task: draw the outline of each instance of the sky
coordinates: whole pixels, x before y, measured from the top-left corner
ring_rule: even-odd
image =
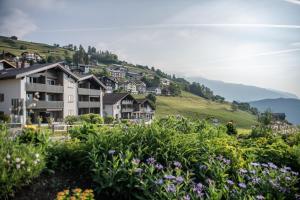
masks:
[[[0,35],[17,35],[20,39],[51,44],[57,43],[61,45],[73,44],[86,46],[90,45],[102,50],[108,50],[117,54],[121,60],[125,60],[132,63],[153,66],[171,74],[175,74],[180,77],[191,77],[200,76],[210,79],[256,86],[284,91],[293,93],[300,97],[300,0],[159,0],[88,0],[0,0]]]

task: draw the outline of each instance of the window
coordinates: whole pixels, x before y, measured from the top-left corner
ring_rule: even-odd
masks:
[[[4,94],[2,93],[0,93],[0,102],[4,102]]]
[[[54,79],[47,79],[47,84],[50,85],[56,85],[56,80]]]
[[[69,95],[68,98],[68,102],[70,103],[74,102],[74,96],[73,95]]]
[[[27,82],[32,83],[38,83],[38,78],[36,77],[27,77]]]

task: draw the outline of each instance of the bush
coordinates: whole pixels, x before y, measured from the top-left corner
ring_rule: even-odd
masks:
[[[108,116],[104,118],[104,123],[107,124],[112,124],[114,122],[114,118],[112,116]]]
[[[35,147],[31,144],[20,144],[16,141],[12,140],[7,137],[7,133],[2,131],[0,137],[0,175],[0,198],[7,198],[11,195],[13,195],[14,191],[24,185],[26,185],[32,181],[32,179],[38,176],[44,168],[45,163],[43,153],[40,148]]]
[[[0,122],[9,123],[11,120],[10,116],[0,112]]]
[[[226,126],[227,130],[227,134],[232,135],[237,135],[237,131],[236,128],[232,122],[228,122]]]
[[[30,143],[34,145],[42,145],[46,146],[49,142],[49,134],[50,136],[49,130],[45,130],[30,128],[30,127],[28,128],[24,128],[21,135],[19,136],[18,137],[19,142],[24,143]]]
[[[80,116],[80,119],[84,122],[94,124],[103,124],[104,122],[103,118],[98,114],[94,114],[92,113],[90,114],[85,114]]]
[[[78,116],[74,116],[68,115],[70,116],[65,117],[64,121],[66,124],[71,125],[76,124],[74,123],[79,122],[80,118]]]

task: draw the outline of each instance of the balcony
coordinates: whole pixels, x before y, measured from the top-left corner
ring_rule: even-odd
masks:
[[[100,102],[95,102],[83,101],[79,101],[78,103],[78,107],[81,108],[100,108]]]
[[[100,93],[100,90],[93,89],[83,88],[78,88],[78,95],[96,95],[94,96],[98,95],[99,97]]]
[[[63,93],[64,91],[63,86],[55,85],[50,85],[38,83],[26,83],[26,91],[36,92],[40,92],[57,93]]]
[[[63,109],[64,105],[64,102],[62,101],[26,101],[26,108],[29,109]]]
[[[133,112],[133,108],[123,108],[122,107],[121,112]]]
[[[129,100],[124,100],[123,99],[122,104],[125,105],[133,104],[133,101]]]

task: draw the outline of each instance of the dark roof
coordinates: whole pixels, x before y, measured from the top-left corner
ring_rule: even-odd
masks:
[[[128,93],[108,93],[104,95],[103,100],[103,104],[112,105],[125,98],[129,96],[130,97],[133,99],[135,99]]]
[[[143,104],[147,102],[154,111],[155,109],[155,107],[154,106],[149,99],[145,98],[143,99],[136,99],[137,103],[139,104]]]
[[[82,74],[78,76],[80,76],[79,81],[85,80],[88,79],[94,79],[95,81],[96,82],[104,89],[106,90],[106,86],[95,76],[92,74],[88,74],[82,75]]]
[[[76,79],[79,79],[79,77],[74,74],[69,70],[65,68],[59,63],[55,63],[49,64],[49,63],[47,64],[36,64],[29,67],[24,68],[6,69],[0,71],[0,80],[3,79],[12,79],[21,78],[27,75],[28,75],[42,71],[53,68],[57,67],[61,69],[65,72],[71,76]]]

